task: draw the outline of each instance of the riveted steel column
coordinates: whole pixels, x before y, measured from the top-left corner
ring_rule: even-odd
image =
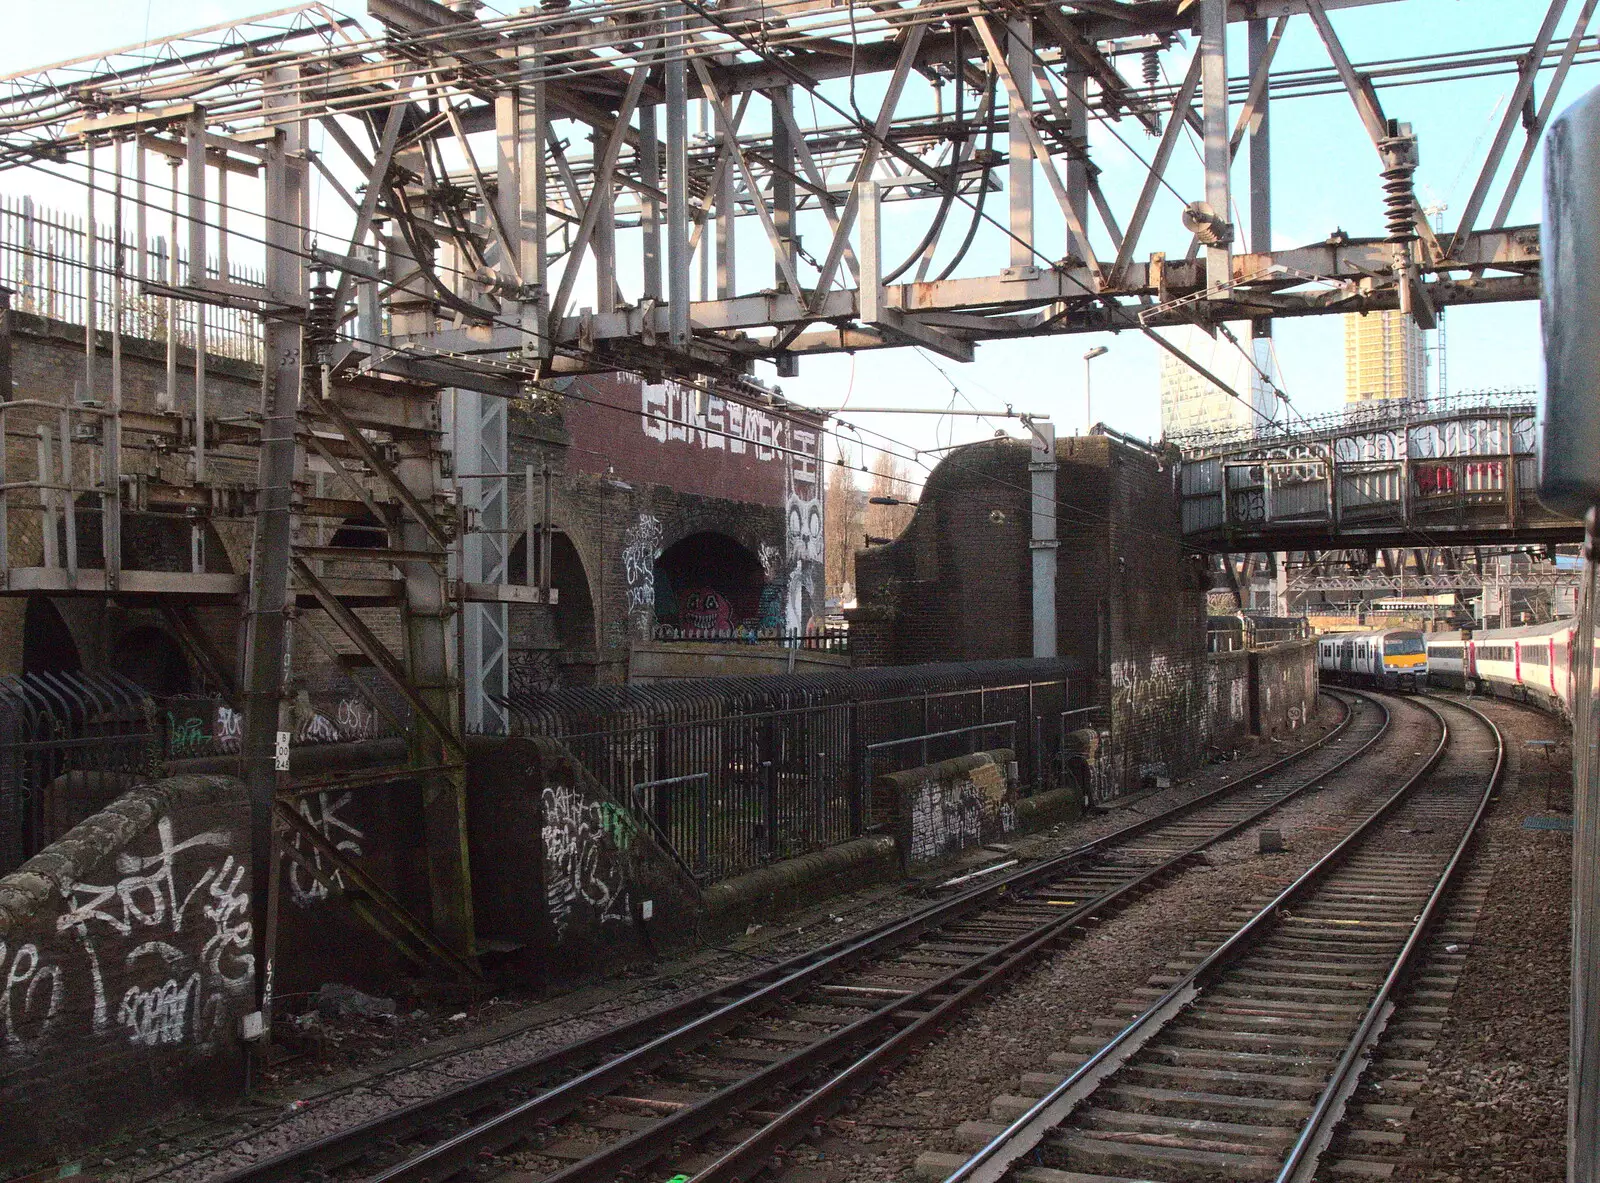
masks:
[[[1221,226],[1228,226],[1231,218],[1231,201],[1229,171],[1231,162],[1230,131],[1228,123],[1228,82],[1226,42],[1228,0],[1201,0],[1202,103],[1204,136],[1205,199]],[[1214,289],[1231,283],[1230,227],[1221,234],[1225,240],[1206,247],[1207,287]]]
[[[1035,164],[1030,140],[1017,121],[1020,117],[1017,106],[1024,112],[1031,109],[1033,95],[1032,25],[1027,18],[1009,20],[1005,25],[1007,66],[1014,80],[1018,93],[1008,116],[1009,191],[1010,264],[1011,268],[1027,268],[1033,266],[1034,216],[1033,184]]]
[[[1032,565],[1033,656],[1037,658],[1056,657],[1058,652],[1058,637],[1056,603],[1056,581],[1059,544],[1056,535],[1056,479],[1058,468],[1055,447],[1055,431],[1052,423],[1031,421],[1027,424],[1033,437],[1030,457],[1031,491],[1032,495],[1030,548]]]
[[[668,338],[673,347],[688,345],[690,337],[690,263],[688,239],[687,172],[687,67],[683,55],[683,8],[674,4],[669,10],[669,30],[666,38],[665,89],[667,128],[666,146],[667,208],[667,270]]]
[[[303,367],[302,329],[296,321],[269,314],[263,324],[264,351],[257,505],[251,553],[244,660],[244,706],[243,767],[250,794],[253,929],[256,953],[258,1003],[265,1023],[270,1024],[272,976],[269,939],[274,864],[272,840],[274,798],[288,774],[287,754],[291,727],[288,700],[291,594],[288,577],[295,526],[293,509],[294,487],[301,461],[295,436]],[[295,227],[301,223],[304,188],[304,124],[289,121],[268,145],[265,172],[265,285],[274,300],[291,307],[304,303],[304,282]],[[268,78],[269,105],[297,103],[293,69],[278,69]],[[191,284],[204,274],[204,234],[191,239]],[[191,144],[202,142],[203,127],[190,126]]]

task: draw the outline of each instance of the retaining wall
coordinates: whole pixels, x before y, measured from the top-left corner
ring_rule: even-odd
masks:
[[[1314,714],[1318,685],[1315,638],[1280,643],[1252,652],[1250,656],[1255,698],[1253,705],[1255,733],[1265,738],[1275,738],[1289,734],[1305,724]]]
[[[476,926],[480,937],[514,975],[540,980],[573,978],[614,964],[653,955],[663,946],[684,942],[692,935],[699,912],[698,888],[632,810],[626,808],[557,741],[537,737],[475,740],[469,744],[469,826]]]
[[[237,1091],[243,1081],[239,1017],[253,1009],[254,966],[250,905],[248,812],[245,786],[228,776],[185,775],[133,788],[0,881],[0,1131],[0,1160],[101,1139],[117,1128],[149,1121]]]

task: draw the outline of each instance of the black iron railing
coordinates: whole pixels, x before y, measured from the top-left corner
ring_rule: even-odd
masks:
[[[514,733],[556,737],[608,789],[617,805],[631,808],[697,879],[708,882],[861,835],[874,824],[866,812],[871,780],[878,775],[995,746],[1012,748],[1025,794],[1063,784],[1061,714],[1084,704],[1089,686],[1066,661],[991,662],[868,669],[849,674],[707,679],[514,696],[505,700]]]
[[[803,650],[846,654],[850,652],[848,629],[828,629],[807,632],[786,630],[777,628],[737,627],[725,629],[696,629],[658,623],[653,630],[653,640],[663,642],[699,642],[703,643],[769,645]]]
[[[117,674],[36,673],[0,678],[0,873],[14,868],[152,772],[160,760],[162,739],[156,703],[142,688]]]

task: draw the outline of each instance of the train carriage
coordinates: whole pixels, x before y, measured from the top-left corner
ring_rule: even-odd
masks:
[[[1444,633],[1429,635],[1426,644],[1434,685],[1479,692],[1526,702],[1569,715],[1572,701],[1573,621],[1565,619],[1542,624],[1470,633]]]
[[[1422,691],[1428,686],[1429,660],[1423,634],[1415,630],[1390,629],[1369,633],[1354,633],[1325,637],[1318,641],[1318,668],[1325,680],[1392,690]]]

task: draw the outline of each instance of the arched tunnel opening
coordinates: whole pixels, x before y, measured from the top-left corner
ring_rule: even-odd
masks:
[[[781,605],[767,604],[763,594],[767,583],[760,559],[735,540],[716,532],[699,532],[685,537],[663,551],[654,564],[654,605],[657,624],[667,630],[717,633],[761,627],[777,627],[781,622]]]

